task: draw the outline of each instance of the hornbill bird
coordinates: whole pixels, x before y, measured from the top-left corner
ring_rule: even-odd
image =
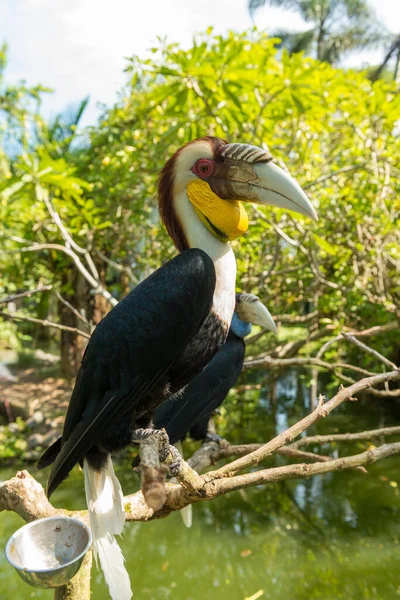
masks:
[[[245,144],[232,144],[215,137],[205,137],[186,144],[168,160],[159,177],[158,197],[161,219],[180,254],[154,272],[116,305],[96,327],[85,351],[66,414],[62,437],[44,453],[37,465],[41,468],[53,463],[47,487],[49,497],[78,462],[83,466],[85,489],[94,544],[95,557],[99,557],[112,600],[129,600],[132,594],[122,555],[114,536],[122,532],[125,519],[121,487],[114,473],[111,454],[131,444],[135,439],[135,429],[148,426],[157,405],[186,385],[206,366],[226,340],[235,305],[236,264],[230,241],[245,233],[249,222],[242,201],[285,208],[313,218],[317,215],[306,195],[292,178],[273,163],[271,154],[266,150]]]
[[[176,396],[166,399],[157,409],[153,418],[153,426],[157,429],[165,428],[170,442],[174,444],[182,440],[189,433],[194,440],[203,440],[207,437],[209,421],[213,412],[221,405],[230,390],[236,383],[242,370],[245,356],[245,347],[244,338],[251,333],[252,325],[259,325],[265,329],[276,332],[276,326],[269,312],[256,295],[239,292],[236,296],[236,305],[227,339],[224,345],[198,376],[190,382],[183,391],[178,392]]]

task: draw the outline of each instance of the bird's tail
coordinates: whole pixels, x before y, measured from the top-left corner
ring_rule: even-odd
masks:
[[[184,524],[187,528],[191,528],[192,525],[193,515],[192,505],[190,504],[180,510],[180,514],[183,522]],[[174,444],[177,449],[183,458],[183,450],[181,441],[178,441]]]
[[[123,507],[121,486],[114,472],[111,456],[108,456],[105,467],[100,471],[93,470],[85,458],[83,462],[83,466],[86,497],[93,539],[93,546],[94,556],[97,564],[99,559],[112,600],[130,600],[132,596],[131,586],[128,573],[124,565],[124,558],[115,536],[122,533],[125,521],[125,513]]]

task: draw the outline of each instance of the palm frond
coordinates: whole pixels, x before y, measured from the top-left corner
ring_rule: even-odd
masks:
[[[280,38],[281,42],[279,46],[287,49],[290,55],[291,54],[302,52],[308,53],[311,49],[316,36],[316,32],[315,27],[303,32],[293,32],[285,30],[276,30],[270,36]]]
[[[388,32],[384,25],[378,21],[367,0],[249,0],[249,10],[252,18],[256,10],[265,5],[274,6],[288,10],[296,11],[310,26],[305,32],[293,33],[284,30],[276,33],[282,40],[282,44],[292,53],[301,51],[310,52],[313,45],[317,59],[326,61],[332,64],[338,62],[343,55],[353,50],[377,47],[386,44],[388,39]]]
[[[89,95],[77,103],[69,105],[63,112],[58,114],[49,124],[48,131],[48,138],[50,142],[54,143],[58,151],[57,153],[60,155],[69,150],[79,123],[90,100]]]

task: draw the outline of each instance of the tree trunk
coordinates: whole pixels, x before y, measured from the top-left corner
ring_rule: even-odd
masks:
[[[120,299],[124,298],[131,290],[131,281],[127,273],[126,272],[122,272],[120,278],[121,292]]]
[[[317,58],[318,60],[322,60],[323,54],[323,48],[325,33],[323,27],[324,26],[322,22],[321,23],[319,27],[317,41]]]
[[[397,80],[399,68],[400,60],[400,41],[398,41],[398,47],[396,60],[395,64],[394,75],[394,82],[398,81]]]
[[[61,360],[61,372],[65,377],[72,378],[76,376],[87,341],[84,337],[80,336],[75,333],[67,331],[61,331],[61,338],[60,354]],[[88,285],[86,281],[80,273],[73,269],[63,269],[62,284],[62,295],[72,306],[78,310],[84,309],[87,315],[90,298]],[[67,306],[59,302],[58,310],[60,323],[64,325],[81,329],[85,327],[83,324]]]

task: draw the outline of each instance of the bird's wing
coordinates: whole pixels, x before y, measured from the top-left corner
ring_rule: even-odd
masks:
[[[212,413],[223,401],[231,388],[236,382],[242,369],[244,357],[244,344],[241,339],[237,338],[232,340],[228,340],[225,344],[200,374],[190,382],[181,395],[177,394],[177,399],[168,399],[157,409],[153,422],[156,428],[165,427],[169,436],[170,443],[174,443],[182,438],[201,420],[209,419]]]
[[[132,419],[132,414],[142,398],[153,389],[197,332],[211,309],[215,285],[215,271],[213,263],[209,256],[199,249],[192,249],[182,253],[156,271],[140,284],[127,296],[99,323],[88,344],[67,412],[63,433],[61,450],[54,463],[48,483],[48,496],[58,486],[77,462],[81,460],[97,442],[109,425],[127,414],[127,418]]]

